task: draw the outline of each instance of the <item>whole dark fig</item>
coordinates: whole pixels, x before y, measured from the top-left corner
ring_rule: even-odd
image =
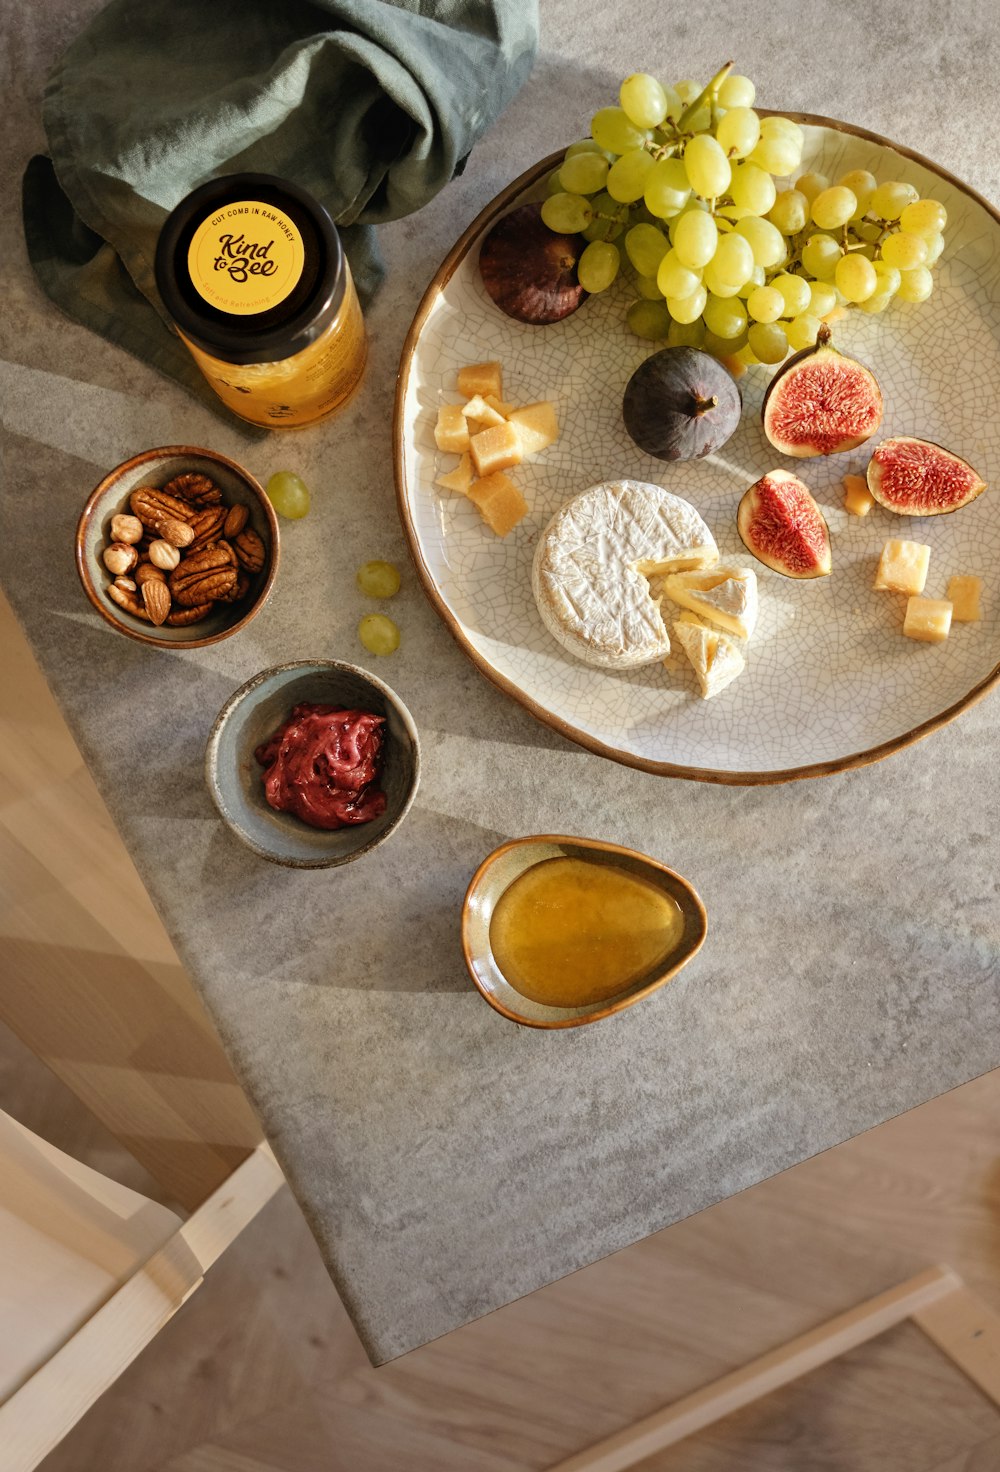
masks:
[[[577,278],[577,263],[586,243],[581,236],[555,233],[541,221],[541,204],[526,204],[517,208],[498,221],[487,234],[480,250],[479,267],[485,289],[497,306],[511,318],[533,325],[544,325],[562,320],[578,308],[587,295]]]
[[[738,385],[726,369],[711,355],[689,347],[667,347],[647,358],[633,374],[624,392],[623,415],[626,429],[639,448],[663,461],[699,459],[716,451],[732,436],[739,422],[742,405]]]

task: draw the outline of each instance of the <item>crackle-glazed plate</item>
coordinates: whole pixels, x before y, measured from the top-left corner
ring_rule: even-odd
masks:
[[[745,407],[738,431],[716,455],[691,463],[665,464],[643,454],[625,433],[621,397],[632,370],[657,346],[634,338],[622,321],[631,294],[623,280],[559,324],[533,328],[506,317],[485,294],[477,270],[479,244],[492,223],[517,203],[544,196],[544,178],[562,157],[557,153],[521,176],[483,211],[451,250],[420,304],[404,349],[396,405],[395,464],[400,514],[425,591],[456,639],[489,678],[543,721],[593,751],[655,773],[728,783],[754,783],[825,774],[880,759],[934,730],[982,696],[1000,677],[1000,488],[994,487],[958,513],[931,518],[900,518],[878,507],[861,520],[844,512],[841,476],[866,467],[866,448],[827,459],[789,460],[770,447],[760,427],[760,404],[773,370],[756,366],[740,379]],[[681,660],[620,673],[593,669],[561,650],[542,625],[531,590],[531,563],[538,536],[558,506],[596,482],[628,477],[655,482],[690,501],[710,525],[722,554],[757,567],[762,611],[742,676],[717,697],[703,702]],[[989,484],[1000,459],[1000,216],[985,200],[926,160],[838,122],[791,113],[806,129],[802,170],[817,168],[832,178],[854,167],[909,182],[946,205],[949,221],[932,297],[920,305],[894,304],[878,318],[854,311],[835,328],[835,344],[876,371],[887,411],[877,439],[901,433],[938,441],[970,461]],[[530,512],[506,539],[496,538],[467,498],[434,487],[435,477],[458,460],[436,450],[433,429],[440,403],[460,401],[454,382],[462,364],[497,358],[504,364],[504,397],[517,403],[554,399],[563,431],[557,443],[513,472]],[[781,466],[803,476],[826,516],[833,541],[833,576],[796,583],[754,564],[737,536],[734,514],[743,491],[765,472]],[[889,536],[927,542],[933,550],[925,595],[943,597],[951,574],[982,575],[984,616],[978,624],[955,625],[943,646],[923,645],[901,636],[905,597],[871,589],[879,552]]]

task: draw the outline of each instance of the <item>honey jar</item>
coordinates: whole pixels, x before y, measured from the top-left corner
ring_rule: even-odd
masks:
[[[169,215],[160,233],[155,259],[158,291],[180,337],[218,398],[239,417],[270,429],[308,425],[341,408],[356,390],[363,372],[367,346],[362,313],[339,235],[327,211],[301,187],[271,175],[244,173],[213,179],[189,194]]]

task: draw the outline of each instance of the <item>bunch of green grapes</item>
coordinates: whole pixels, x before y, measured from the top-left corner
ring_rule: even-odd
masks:
[[[591,136],[571,145],[550,180],[541,218],[554,231],[583,234],[588,242],[577,265],[580,283],[591,294],[607,290],[620,274],[623,252],[633,272],[637,297],[627,309],[628,326],[644,339],[703,347],[721,356],[737,354],[744,363],[779,363],[790,350],[814,344],[821,321],[851,305],[873,314],[885,309],[893,297],[916,303],[931,295],[931,268],[944,247],[945,207],[898,180],[879,183],[871,173],[856,169],[833,182],[813,171],[780,189],[800,166],[805,133],[794,121],[778,116],[759,117],[754,110],[755,85],[726,64],[705,88],[690,80],[667,87],[645,72],[631,75],[621,85],[620,106],[601,108],[591,120]]]

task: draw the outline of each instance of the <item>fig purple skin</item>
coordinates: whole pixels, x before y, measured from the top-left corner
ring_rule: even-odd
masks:
[[[868,368],[833,348],[828,324],[821,325],[816,344],[797,353],[778,369],[765,395],[762,408],[763,427],[768,440],[780,452],[796,459],[841,453],[861,445],[876,432],[883,417],[883,399],[877,380]]]
[[[626,430],[641,450],[663,461],[693,460],[714,453],[731,437],[738,425],[742,408],[739,386],[725,368],[711,355],[689,347],[667,347],[647,358],[632,375],[624,392],[623,413]]]
[[[494,303],[508,316],[530,325],[547,325],[561,320],[577,310],[587,295],[577,278],[577,263],[586,243],[581,236],[554,233],[541,220],[541,204],[526,204],[517,208],[499,220],[486,235],[480,251],[479,267],[484,286]]]

